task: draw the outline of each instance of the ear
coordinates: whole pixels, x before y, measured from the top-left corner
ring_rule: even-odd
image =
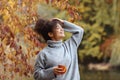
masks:
[[[53,33],[51,32],[49,32],[48,35],[51,39],[53,37]]]

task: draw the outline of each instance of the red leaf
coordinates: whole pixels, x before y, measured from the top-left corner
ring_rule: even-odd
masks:
[[[46,3],[49,4],[49,0],[46,0]]]

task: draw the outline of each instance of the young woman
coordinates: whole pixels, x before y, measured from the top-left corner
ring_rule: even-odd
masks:
[[[80,80],[80,77],[78,64],[77,49],[82,39],[84,30],[81,27],[67,21],[56,18],[54,18],[50,20],[46,20],[40,19],[38,20],[35,27],[35,31],[39,34],[43,36],[47,43],[47,45],[42,51],[41,50],[37,56],[36,63],[35,62],[34,79],[37,80]],[[63,42],[63,38],[65,37],[64,30],[69,32],[73,34],[72,35],[71,38]]]

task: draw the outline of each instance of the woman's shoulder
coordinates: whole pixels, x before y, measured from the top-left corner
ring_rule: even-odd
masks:
[[[39,51],[38,55],[45,55],[47,51],[47,47],[43,48],[43,49]]]

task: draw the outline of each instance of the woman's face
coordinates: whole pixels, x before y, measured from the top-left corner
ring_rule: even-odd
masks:
[[[65,37],[64,30],[61,25],[57,23],[56,27],[54,28],[52,32],[48,33],[48,34],[51,38],[52,40],[57,41],[61,40]]]

